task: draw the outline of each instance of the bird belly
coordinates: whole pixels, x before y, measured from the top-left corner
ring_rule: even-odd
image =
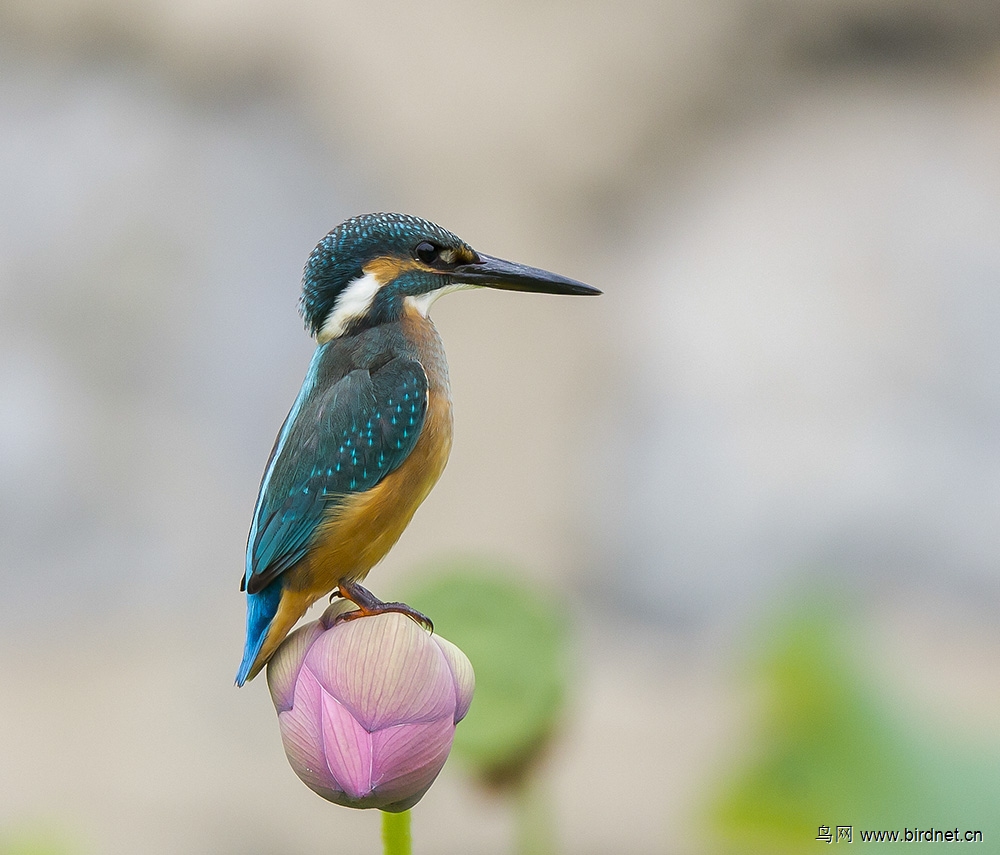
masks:
[[[330,510],[318,528],[308,555],[289,572],[285,584],[286,589],[311,594],[315,600],[346,582],[360,581],[388,552],[402,534],[416,510],[438,480],[448,460],[452,441],[452,418],[450,398],[446,391],[431,391],[423,429],[412,451],[401,465],[370,490],[346,496],[343,502]]]

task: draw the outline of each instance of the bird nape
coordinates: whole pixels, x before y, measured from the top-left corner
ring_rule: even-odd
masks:
[[[308,607],[326,594],[347,598],[358,607],[347,619],[397,610],[429,626],[427,618],[402,603],[383,603],[360,585],[369,571],[390,550],[443,471],[452,445],[452,413],[447,364],[441,341],[428,315],[432,302],[444,293],[478,287],[568,295],[598,295],[599,289],[556,274],[479,253],[451,232],[418,217],[393,213],[360,215],[344,222],[323,238],[312,252],[305,267],[300,307],[307,328],[318,344],[300,390],[278,434],[263,475],[248,538],[245,571],[240,588],[247,593],[247,637],[236,685],[254,678]]]

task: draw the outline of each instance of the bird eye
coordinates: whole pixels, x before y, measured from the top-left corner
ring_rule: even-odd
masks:
[[[433,265],[438,259],[441,248],[432,243],[424,241],[417,245],[414,251],[416,258],[426,264]]]

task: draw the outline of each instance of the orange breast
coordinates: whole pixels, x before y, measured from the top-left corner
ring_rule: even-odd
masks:
[[[302,592],[314,600],[336,588],[341,582],[362,580],[373,566],[385,556],[401,535],[418,507],[431,490],[445,468],[452,444],[452,410],[446,362],[439,336],[430,320],[413,310],[403,320],[407,338],[415,343],[428,380],[428,405],[421,433],[411,453],[401,465],[370,490],[347,497],[321,525],[313,548],[305,558],[288,573],[285,590]]]

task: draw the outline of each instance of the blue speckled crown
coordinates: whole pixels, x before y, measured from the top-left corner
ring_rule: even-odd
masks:
[[[433,223],[418,217],[395,213],[371,213],[350,218],[331,231],[318,243],[310,255],[304,270],[300,310],[311,335],[318,333],[344,288],[363,275],[363,265],[381,255],[410,256],[414,247],[422,241],[430,241],[442,246],[467,249],[471,253],[471,247],[452,233]]]

